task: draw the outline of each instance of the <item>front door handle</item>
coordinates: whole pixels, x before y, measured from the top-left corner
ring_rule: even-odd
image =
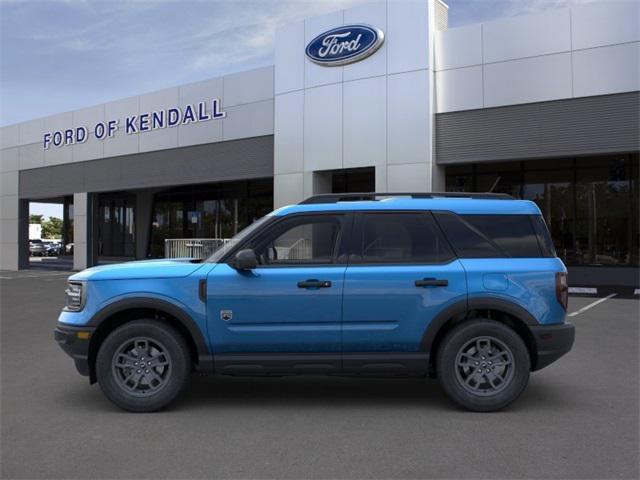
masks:
[[[309,279],[305,281],[301,281],[297,283],[298,288],[327,288],[331,287],[331,281],[325,281],[314,279]]]
[[[415,281],[415,287],[427,287],[431,286],[436,287],[444,287],[448,286],[448,280],[446,279],[424,278],[425,279]]]

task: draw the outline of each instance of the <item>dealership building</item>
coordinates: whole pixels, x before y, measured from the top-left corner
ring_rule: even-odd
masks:
[[[449,29],[447,6],[438,0],[386,1],[363,5],[283,26],[275,33],[275,65],[173,87],[1,128],[1,208],[0,269],[28,268],[29,202],[51,202],[64,204],[64,242],[73,243],[73,263],[75,270],[107,261],[163,257],[166,239],[227,238],[275,207],[298,202],[316,193],[369,191],[386,192],[471,191],[502,192],[537,202],[548,224],[559,255],[569,267],[572,285],[638,285],[639,269],[640,33],[638,1],[593,3]]]

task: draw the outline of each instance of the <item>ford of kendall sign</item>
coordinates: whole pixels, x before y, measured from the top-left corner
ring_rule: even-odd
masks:
[[[220,119],[226,117],[226,112],[222,111],[220,99],[214,98],[208,102],[204,101],[194,104],[188,104],[182,108],[178,107],[146,112],[130,115],[122,119],[117,118],[99,122],[94,125],[78,125],[74,127],[56,131],[44,132],[42,147],[47,150],[51,147],[62,147],[86,142],[90,133],[97,140],[106,140],[114,137],[117,131],[122,131],[127,135],[142,133],[159,129],[169,128],[188,124]]]
[[[366,25],[359,24],[340,27],[325,32],[313,39],[306,47],[306,55],[311,61],[324,66],[339,66],[359,61],[374,53],[384,43],[384,34],[382,30]]]

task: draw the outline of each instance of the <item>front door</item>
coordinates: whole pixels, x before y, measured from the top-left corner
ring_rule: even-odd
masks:
[[[219,264],[210,272],[207,283],[207,307],[210,339],[216,356],[216,367],[224,371],[238,371],[258,370],[288,363],[292,367],[338,369],[340,362],[342,296],[346,266],[339,261],[339,253],[350,216],[339,214],[313,214],[290,217],[276,222],[242,248],[253,248],[258,258],[258,267],[249,271],[239,271],[226,264]],[[293,353],[300,353],[300,358],[289,355]],[[321,362],[318,355],[324,358]]]
[[[424,334],[431,320],[447,306],[466,300],[466,282],[464,269],[456,258],[430,212],[363,212],[356,217],[352,244],[354,251],[345,275],[343,325],[344,369],[366,370],[379,369],[385,367],[396,370],[403,365],[412,370],[426,367],[426,352],[421,352],[420,345]]]

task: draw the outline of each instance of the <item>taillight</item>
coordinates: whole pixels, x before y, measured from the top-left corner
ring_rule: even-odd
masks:
[[[568,278],[567,273],[563,272],[557,272],[555,276],[556,296],[557,300],[566,312],[568,303]]]

